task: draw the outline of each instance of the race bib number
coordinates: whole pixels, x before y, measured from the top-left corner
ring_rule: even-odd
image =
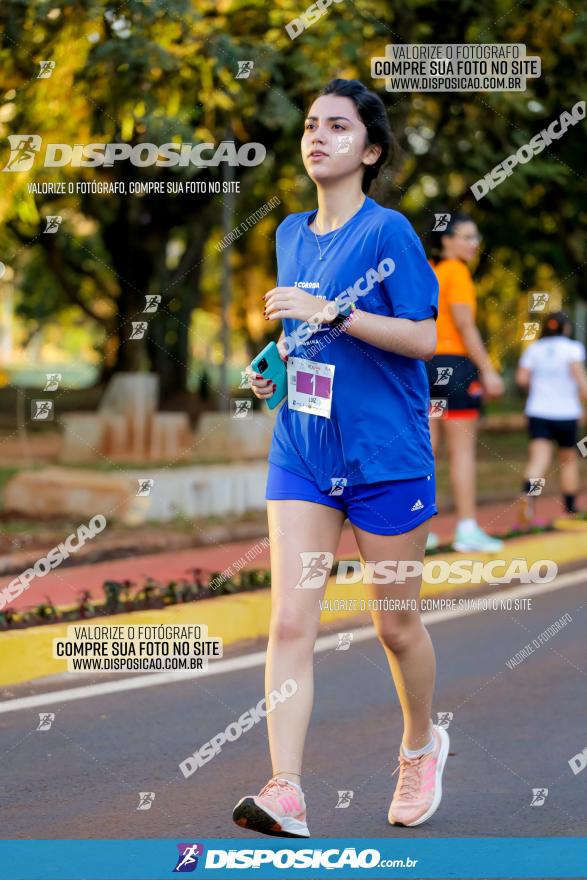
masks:
[[[330,418],[333,381],[335,366],[290,356],[287,362],[288,384],[288,407],[294,410],[324,417]]]

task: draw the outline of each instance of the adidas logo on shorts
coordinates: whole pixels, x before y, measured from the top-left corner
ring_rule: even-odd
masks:
[[[415,511],[423,509],[424,505],[420,499],[418,499],[411,508],[411,511]]]

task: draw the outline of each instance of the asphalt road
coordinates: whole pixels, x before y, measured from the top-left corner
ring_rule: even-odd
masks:
[[[411,830],[390,827],[385,817],[396,779],[392,778],[401,732],[400,714],[382,650],[374,638],[353,643],[348,651],[325,650],[316,655],[316,702],[307,745],[304,786],[311,832],[316,837],[574,836],[587,836],[587,768],[575,775],[567,762],[587,746],[586,590],[584,583],[533,597],[531,611],[489,611],[429,625],[439,660],[435,712],[450,712],[451,753],[446,766],[443,804],[429,823]],[[51,704],[0,714],[0,754],[2,759],[1,824],[4,839],[252,837],[230,821],[234,801],[259,789],[270,773],[264,724],[258,724],[186,780],[177,764],[259,701],[262,694],[263,669],[260,665],[208,677],[60,703],[58,693]],[[505,662],[567,612],[573,620],[514,669]],[[50,731],[36,731],[40,711],[56,713]],[[150,810],[138,810],[139,792],[156,792]],[[549,788],[544,805],[530,806],[533,788]],[[29,686],[0,692],[2,699],[41,691]],[[337,809],[338,791],[354,791],[350,806]],[[98,676],[83,683],[106,680]]]

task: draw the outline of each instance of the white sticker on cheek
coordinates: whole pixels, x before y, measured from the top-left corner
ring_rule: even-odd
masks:
[[[354,135],[349,133],[335,135],[335,144],[334,155],[356,155],[356,139]]]

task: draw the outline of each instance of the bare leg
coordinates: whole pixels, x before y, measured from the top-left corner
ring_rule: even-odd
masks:
[[[529,448],[529,457],[525,468],[524,475],[526,480],[539,479],[544,478],[550,466],[552,454],[552,445],[551,441],[544,439],[535,439],[530,441]],[[523,524],[529,524],[535,516],[535,497],[524,494],[521,500],[522,520]]]
[[[267,716],[269,740],[274,775],[300,782],[304,744],[313,703],[313,654],[320,621],[320,601],[324,596],[329,566],[321,589],[295,588],[304,572],[300,552],[316,551],[317,555],[336,552],[344,519],[343,512],[324,505],[295,500],[268,500],[269,533],[271,544],[272,609],[265,676],[266,694],[280,689],[286,680],[292,679],[298,684],[295,694],[276,706]]]
[[[436,468],[441,444],[442,434],[441,426],[442,424],[441,420],[437,418],[431,418],[429,421],[430,436],[433,455],[435,462],[435,470]],[[438,536],[434,533],[430,531],[428,539],[427,546],[430,549],[436,549],[439,542]]]
[[[524,473],[526,480],[533,479],[544,478],[547,472],[551,462],[552,452],[552,445],[551,441],[544,439],[535,439],[530,442],[529,447],[529,458]]]
[[[429,634],[423,624],[418,610],[397,611],[375,610],[371,612],[376,633],[385,651],[402,709],[404,725],[403,745],[409,749],[416,750],[428,744],[431,736],[430,719],[436,667],[434,650]],[[385,560],[407,560],[422,561],[429,525],[428,520],[410,532],[396,536],[383,536],[366,532],[357,527],[353,527],[362,558],[366,561],[373,562]],[[408,578],[405,584],[366,584],[365,589],[369,598],[376,599],[418,600],[421,584],[421,576]]]
[[[476,519],[476,448],[478,422],[476,418],[448,419],[445,423],[445,428],[450,464],[450,476],[458,522],[465,519]]]
[[[561,490],[564,495],[577,495],[579,488],[579,461],[576,447],[559,448],[560,472],[560,482]]]
[[[441,432],[441,421],[437,418],[431,418],[429,421],[430,436],[433,454],[435,458],[437,457],[440,449]]]

